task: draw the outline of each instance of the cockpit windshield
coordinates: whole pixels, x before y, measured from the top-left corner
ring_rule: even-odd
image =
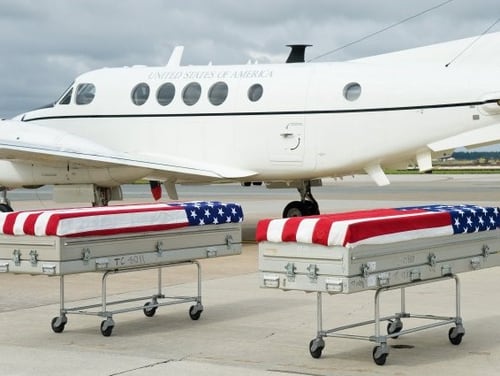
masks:
[[[59,104],[64,105],[70,104],[72,95],[73,88],[71,88],[62,98],[59,102]]]
[[[92,102],[95,96],[95,87],[96,86],[91,83],[82,83],[77,86],[76,91],[76,96],[75,100],[76,104],[80,105],[84,105],[88,104]]]
[[[78,105],[86,105],[90,103],[94,100],[95,94],[95,85],[91,83],[81,83],[75,86],[73,82],[68,89],[67,89],[56,103],[60,105],[68,105],[72,103],[73,96],[75,97],[74,102]]]
[[[61,96],[56,102],[56,103],[64,105],[69,104],[70,104],[73,90],[73,83],[71,83],[71,85],[65,90]]]

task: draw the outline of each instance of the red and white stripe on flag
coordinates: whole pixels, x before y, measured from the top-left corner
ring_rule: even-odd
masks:
[[[362,244],[381,244],[409,240],[424,237],[444,236],[453,234],[453,229],[449,212],[433,212],[420,209],[412,209],[403,211],[395,209],[376,209],[307,217],[296,217],[281,219],[268,219],[259,221],[256,232],[256,238],[258,242],[264,241],[277,242],[294,242],[318,244],[328,246],[339,246],[352,247]]]
[[[76,236],[109,235],[113,234],[149,231],[159,231],[188,226],[188,221],[185,209],[181,206],[161,203],[145,204],[123,205],[103,207],[60,209],[33,211],[25,211],[0,213],[0,227],[1,233],[10,235],[61,236]]]

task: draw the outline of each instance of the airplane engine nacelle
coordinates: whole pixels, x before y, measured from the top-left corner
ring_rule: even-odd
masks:
[[[26,186],[68,184],[86,184],[91,183],[105,187],[110,187],[132,182],[142,178],[147,175],[151,170],[145,169],[124,167],[92,168],[69,164],[56,166],[49,166],[37,163],[27,163],[4,160],[0,162],[0,186],[12,188]]]

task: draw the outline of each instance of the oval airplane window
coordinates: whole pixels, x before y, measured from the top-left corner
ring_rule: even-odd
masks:
[[[166,83],[162,85],[158,88],[157,95],[157,100],[160,105],[165,106],[171,103],[175,95],[175,86],[171,83]]]
[[[263,89],[262,85],[258,84],[255,84],[251,86],[248,91],[248,97],[250,101],[255,102],[259,100],[262,97],[263,93]]]
[[[193,105],[198,102],[199,99],[201,95],[201,85],[196,82],[192,82],[185,87],[182,94],[183,100],[185,104],[190,106]]]
[[[139,105],[143,105],[147,100],[148,99],[150,90],[148,85],[145,83],[141,83],[137,85],[136,85],[132,91],[131,96],[133,103],[139,106]]]
[[[349,101],[354,101],[356,100],[360,97],[361,93],[361,87],[359,84],[354,82],[355,83],[350,83],[345,86],[344,89],[343,94],[345,98]]]
[[[95,87],[93,84],[89,83],[82,83],[77,86],[76,93],[76,98],[75,100],[76,104],[80,105],[84,105],[88,104],[92,102],[95,96]]]
[[[223,103],[226,99],[228,94],[228,87],[226,83],[222,82],[218,82],[214,84],[213,84],[209,90],[208,97],[210,101],[213,105],[219,105]]]

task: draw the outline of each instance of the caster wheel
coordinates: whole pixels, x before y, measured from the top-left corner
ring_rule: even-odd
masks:
[[[189,311],[189,315],[192,320],[197,320],[200,318],[202,311],[203,313],[203,308],[200,303],[200,305],[194,305],[190,307]]]
[[[60,317],[54,317],[51,322],[51,326],[52,330],[56,333],[60,333],[64,331],[65,326],[67,322],[67,318],[64,316]]]
[[[453,345],[458,345],[461,343],[464,333],[459,332],[457,327],[453,327],[452,329],[451,327],[448,333],[448,337],[450,341]]]
[[[381,366],[385,364],[388,353],[386,352],[381,353],[381,346],[378,346],[374,347],[372,355],[373,355],[373,359],[376,364]]]
[[[149,306],[153,304],[150,302],[146,302],[144,305],[143,311],[145,316],[149,317],[153,317],[155,315],[157,308],[157,306],[151,307]]]
[[[392,334],[399,333],[403,328],[403,324],[401,320],[398,320],[394,321],[390,321],[387,326],[387,332],[390,336]],[[397,339],[400,336],[392,336],[391,338]]]
[[[309,348],[310,354],[313,358],[317,359],[321,357],[322,353],[323,350],[325,346],[324,342],[321,337],[320,339],[316,338],[312,340],[311,340],[309,344]]]
[[[111,335],[114,327],[113,321],[109,320],[103,320],[101,324],[100,329],[103,336],[108,337]]]

